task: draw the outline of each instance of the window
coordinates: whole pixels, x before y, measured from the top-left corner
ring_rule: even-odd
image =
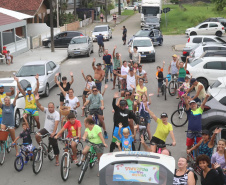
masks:
[[[52,70],[54,70],[56,66],[51,60],[48,64],[49,64]]]
[[[208,26],[208,24],[204,24],[200,26],[199,29],[207,28]]]
[[[201,37],[197,37],[193,39],[193,43],[201,43],[202,42],[202,38]]]
[[[45,73],[45,66],[43,65],[25,65],[24,67],[23,65],[19,71],[16,76],[19,77],[34,76],[36,76],[36,74],[39,74],[39,76],[43,76]]]
[[[222,105],[226,106],[226,96],[224,97],[219,101]]]
[[[50,66],[48,62],[46,65],[46,73],[48,73],[48,71],[52,71]]]
[[[211,88],[215,88],[219,87],[222,83],[218,80],[214,82],[211,86]]]
[[[208,38],[204,38],[203,42],[216,42],[214,39]]]
[[[214,23],[210,23],[209,26],[210,27],[218,27],[218,25]]]
[[[208,69],[219,70],[223,70],[222,66],[222,62],[207,62],[203,67],[205,68],[203,69]]]
[[[193,67],[198,64],[202,62],[203,60],[199,58],[190,63],[191,66]]]
[[[215,39],[219,42],[225,44],[226,43],[223,39],[216,37]]]

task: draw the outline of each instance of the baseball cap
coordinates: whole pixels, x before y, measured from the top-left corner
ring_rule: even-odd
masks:
[[[96,66],[100,66],[101,64],[102,63],[97,63]]]
[[[169,118],[168,117],[167,113],[163,113],[159,116],[162,118],[165,117]]]
[[[194,85],[193,84],[196,80],[196,78],[192,78],[190,81],[190,85]]]
[[[4,50],[6,47],[7,46],[3,46]]]
[[[2,87],[4,87],[4,85],[0,85],[0,89]]]
[[[30,87],[29,87],[25,90],[30,91],[33,89]]]
[[[171,56],[177,58],[177,55],[175,54]]]
[[[121,100],[120,102],[120,106],[125,106],[127,103],[127,101],[125,100]]]
[[[197,103],[196,102],[195,100],[191,100],[189,103],[189,104],[193,103]]]
[[[204,134],[209,135],[209,131],[207,130],[202,130],[202,134]]]
[[[131,67],[129,71],[133,71],[135,70]]]

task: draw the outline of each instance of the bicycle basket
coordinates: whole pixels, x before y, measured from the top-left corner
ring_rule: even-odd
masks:
[[[62,106],[64,107],[60,107],[60,114],[65,116],[69,115],[70,111],[71,108],[66,106]]]
[[[8,131],[0,131],[0,141],[6,141],[8,137],[9,133]]]

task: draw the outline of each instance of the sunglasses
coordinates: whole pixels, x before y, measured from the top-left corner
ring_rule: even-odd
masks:
[[[97,92],[99,90],[93,90],[93,92]]]

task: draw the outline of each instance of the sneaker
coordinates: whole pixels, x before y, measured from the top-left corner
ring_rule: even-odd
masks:
[[[113,79],[110,80],[113,82]]]
[[[104,131],[104,139],[108,139],[108,135],[106,131]]]

